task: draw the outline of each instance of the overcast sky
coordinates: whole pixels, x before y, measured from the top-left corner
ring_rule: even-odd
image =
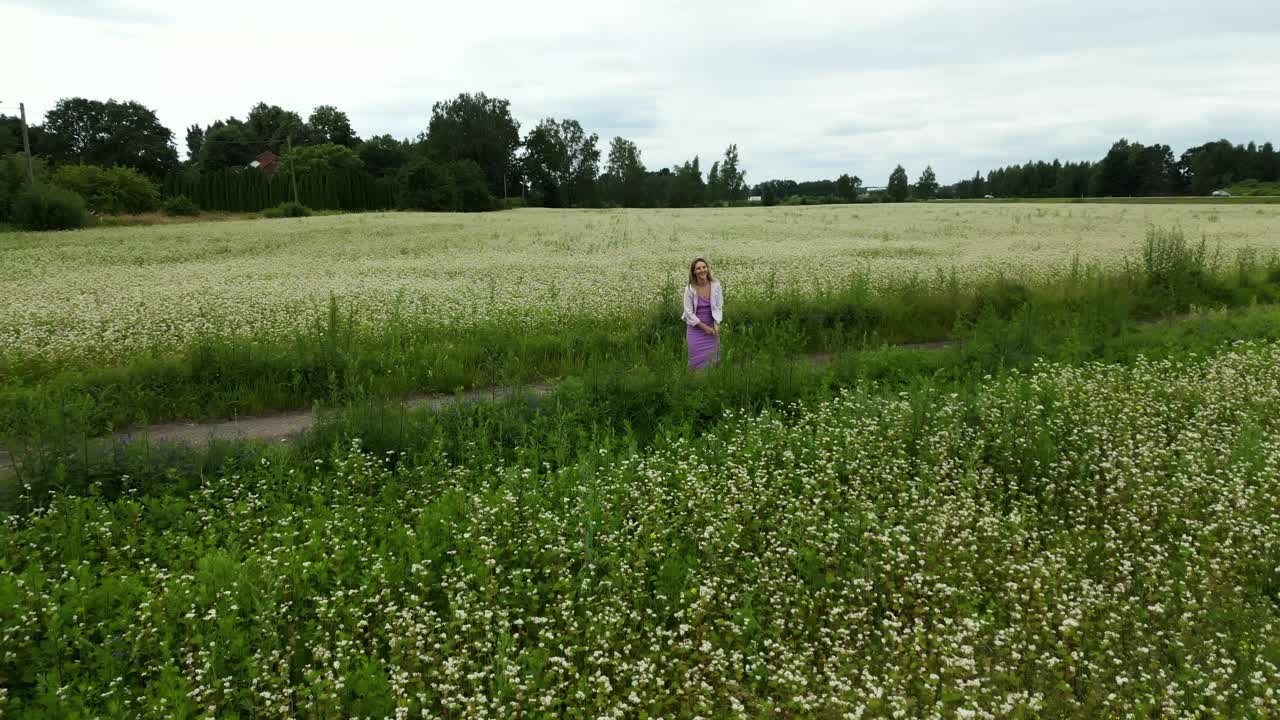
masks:
[[[1116,138],[1172,145],[1175,152],[1215,138],[1280,142],[1280,0],[1241,0],[1225,5],[1203,0],[1028,0],[1001,2],[660,2],[359,2],[328,5],[316,2],[0,0],[5,60],[0,86],[0,111],[14,114],[21,100],[35,122],[63,96],[136,100],[158,112],[185,158],[184,128],[246,113],[260,99],[307,115],[316,104],[332,104],[347,112],[358,134],[415,137],[426,125],[433,102],[470,90],[508,98],[524,132],[545,116],[576,118],[606,146],[615,134],[635,140],[651,170],[701,155],[704,169],[737,142],[749,184],[772,178],[814,179],[856,173],[869,185],[883,185],[895,164],[902,163],[913,180],[930,163],[944,183],[1028,159],[1098,160]]]

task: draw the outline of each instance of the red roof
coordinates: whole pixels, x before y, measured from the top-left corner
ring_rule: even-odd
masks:
[[[272,175],[278,169],[279,159],[275,154],[270,151],[264,151],[255,159],[254,166],[267,175]]]

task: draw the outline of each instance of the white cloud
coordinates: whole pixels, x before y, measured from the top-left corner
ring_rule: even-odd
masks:
[[[186,126],[244,113],[260,99],[305,113],[321,103],[346,109],[360,134],[416,135],[426,124],[432,103],[467,90],[508,98],[526,129],[543,116],[576,117],[603,142],[618,133],[638,141],[650,167],[675,164],[699,153],[708,167],[730,142],[738,143],[749,179],[830,177],[849,170],[878,185],[899,162],[914,176],[929,162],[945,182],[1000,165],[1040,158],[1097,159],[1120,136],[1182,148],[1222,136],[1242,143],[1280,127],[1279,73],[1280,9],[1274,2],[1240,1],[1227,10],[1203,3],[1144,0],[1127,3],[1044,0],[1021,3],[711,3],[491,2],[462,5],[372,2],[330,7],[310,2],[143,3],[27,0],[0,4],[10,57],[30,58],[0,89],[6,105],[23,99],[36,118],[64,96],[133,99],[155,109],[180,140]]]

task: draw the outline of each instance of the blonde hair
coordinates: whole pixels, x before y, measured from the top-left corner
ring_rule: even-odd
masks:
[[[689,285],[692,286],[696,285],[697,280],[694,273],[694,269],[699,261],[707,265],[707,277],[708,283],[714,282],[709,262],[704,257],[695,257],[690,266],[689,275]]]

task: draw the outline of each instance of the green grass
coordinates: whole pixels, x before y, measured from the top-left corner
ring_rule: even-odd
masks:
[[[1248,180],[1233,184],[1225,189],[1234,196],[1255,198],[1266,197],[1280,197],[1280,182],[1261,182],[1257,180]]]
[[[126,427],[171,419],[227,418],[316,405],[331,407],[360,401],[571,376],[604,367],[671,369],[684,363],[683,328],[669,307],[675,288],[666,288],[650,309],[608,322],[582,318],[529,327],[523,319],[496,317],[478,327],[443,329],[424,319],[396,314],[372,330],[336,301],[306,329],[286,338],[254,337],[202,340],[169,354],[135,356],[117,366],[50,364],[29,356],[0,362],[0,436],[18,439],[101,434]],[[883,345],[957,337],[957,329],[985,315],[1003,319],[1034,310],[1044,323],[1085,322],[1111,332],[1130,320],[1159,317],[1197,307],[1237,307],[1280,300],[1280,265],[1257,254],[1243,253],[1228,265],[1203,242],[1188,241],[1180,232],[1151,229],[1130,266],[1114,272],[1076,266],[1037,286],[999,277],[974,287],[950,275],[919,276],[874,289],[868,277],[855,274],[842,286],[805,293],[765,288],[753,299],[736,303],[724,339],[726,357],[790,356],[808,352],[845,352]]]
[[[738,706],[746,716],[888,715],[901,706],[942,713],[988,709],[1028,717],[1103,717],[1160,709],[1229,717],[1277,709],[1267,692],[1280,684],[1280,585],[1275,581],[1280,369],[1276,344],[1256,344],[1224,353],[1190,335],[1193,343],[1162,359],[1115,365],[1038,366],[975,376],[998,357],[884,351],[850,360],[892,375],[855,383],[832,400],[833,380],[851,369],[725,372],[699,377],[599,376],[566,386],[545,408],[500,404],[408,418],[393,436],[390,418],[369,415],[314,438],[308,457],[272,450],[169,471],[169,485],[134,475],[97,480],[82,494],[63,493],[40,512],[0,525],[0,625],[6,629],[1,706],[14,717],[391,716],[400,708],[415,716],[592,717],[622,704],[638,716],[706,714]],[[1172,325],[1146,327],[1108,342],[1122,354],[1161,346],[1181,332]],[[1246,313],[1246,321],[1273,333],[1278,317],[1271,309]]]
[[[830,362],[810,363],[787,353],[726,355],[724,366],[706,375],[688,375],[678,361],[647,367],[618,360],[597,364],[561,381],[552,394],[463,404],[437,411],[426,408],[412,411],[376,398],[349,401],[323,413],[321,422],[291,447],[221,441],[204,450],[142,441],[103,450],[100,443],[61,428],[47,435],[10,443],[11,452],[21,463],[21,476],[0,483],[0,508],[29,509],[51,494],[85,494],[92,487],[104,497],[117,497],[129,488],[148,494],[188,493],[216,474],[248,470],[266,456],[277,464],[307,468],[359,437],[366,451],[394,456],[413,467],[444,461],[463,466],[513,465],[563,467],[585,446],[606,452],[646,447],[662,438],[699,436],[728,411],[754,411],[828,398],[840,388],[868,384],[888,394],[926,389],[933,393],[968,392],[984,377],[1027,370],[1044,361],[1077,366],[1091,361],[1131,364],[1142,358],[1186,359],[1214,353],[1238,340],[1280,340],[1280,307],[1265,305],[1134,325],[1124,315],[1108,316],[1086,306],[1071,314],[1061,305],[1030,301],[1005,314],[992,305],[954,329],[959,342],[942,350],[911,350],[884,345],[836,355]],[[18,479],[28,487],[28,501],[19,502]]]
[[[818,297],[780,293],[736,308],[720,369],[690,376],[668,308],[605,330],[576,325],[541,337],[412,335],[401,323],[368,338],[336,303],[313,331],[280,348],[215,346],[159,372],[79,385],[90,373],[27,366],[7,405],[12,428],[19,474],[0,485],[0,506],[15,514],[0,523],[0,713],[15,717],[358,717],[409,716],[596,717],[618,707],[635,716],[890,716],[895,709],[945,716],[982,711],[1020,717],[1097,717],[1159,713],[1231,717],[1280,711],[1268,690],[1280,685],[1280,592],[1274,499],[1280,492],[1280,307],[1274,307],[1278,270],[1252,254],[1228,263],[1176,232],[1151,230],[1129,266],[1111,274],[1076,268],[1041,286],[1000,279],[970,290],[943,275],[872,293],[860,282]],[[333,411],[297,444],[221,443],[202,449],[142,444],[92,450],[86,436],[117,401],[157,409],[268,392],[247,379],[302,366]],[[411,412],[381,400],[421,382],[394,369],[447,359],[464,351],[458,377],[512,379],[557,368],[565,376],[551,394]],[[942,333],[961,341],[940,351],[905,350],[887,344]],[[798,351],[845,349],[828,365],[799,361]]]

